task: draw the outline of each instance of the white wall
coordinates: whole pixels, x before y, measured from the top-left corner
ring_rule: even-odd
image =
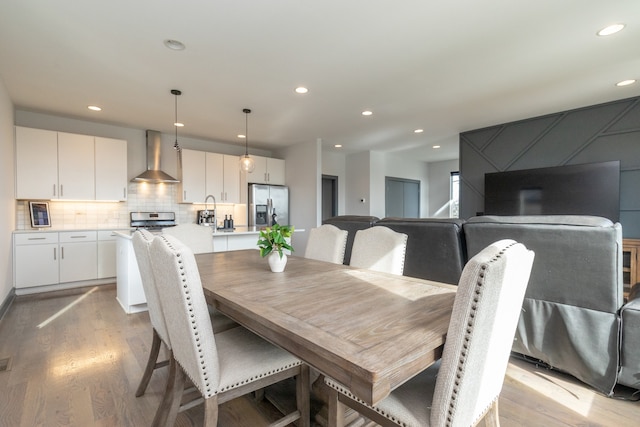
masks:
[[[345,213],[349,215],[370,215],[370,156],[369,152],[357,153],[346,155],[346,182],[345,195],[346,199],[345,204]],[[363,203],[359,202],[362,198],[366,201]]]
[[[295,232],[291,241],[296,255],[303,256],[305,251],[310,229],[321,223],[321,166],[322,159],[321,140],[311,142],[300,143],[277,152],[285,161],[286,182],[289,188],[290,196],[290,223],[297,229],[304,229],[304,232]]]
[[[430,185],[429,200],[429,217],[449,217],[449,208],[448,204],[450,196],[450,174],[455,171],[459,171],[459,161],[457,159],[445,161],[429,163],[428,180]]]
[[[12,290],[13,284],[12,232],[15,224],[15,202],[14,195],[15,183],[14,160],[14,108],[2,79],[0,77],[0,150],[2,154],[0,158],[0,169],[2,173],[0,181],[0,306],[4,303]]]

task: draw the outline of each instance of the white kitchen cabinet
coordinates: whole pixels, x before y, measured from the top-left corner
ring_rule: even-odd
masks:
[[[59,186],[58,199],[67,200],[95,200],[95,160],[94,137],[92,136],[66,133],[62,132],[58,132],[58,182]]]
[[[206,161],[206,195],[212,194],[218,203],[240,203],[240,186],[239,161],[237,156],[233,156],[207,152],[205,153]]]
[[[16,154],[16,199],[85,200],[126,200],[127,174],[127,152],[126,141],[91,136],[15,126]]]
[[[118,139],[95,137],[95,200],[126,201],[128,180],[127,171],[127,141]]]
[[[55,284],[59,282],[59,263],[58,232],[39,232],[37,233],[14,234],[14,258],[15,284],[16,288],[25,288],[37,286]]]
[[[206,191],[206,157],[204,152],[192,150],[184,149],[181,152],[182,177],[181,177],[179,198],[181,203],[203,203],[207,194]]]
[[[59,280],[62,283],[97,279],[97,231],[69,231],[69,232],[59,232],[60,259]]]
[[[115,231],[102,230],[98,231],[97,254],[97,275],[98,279],[116,277],[117,271],[116,253],[117,239]]]
[[[57,132],[53,131],[20,127],[16,126],[15,130],[16,170],[16,199],[53,199],[58,197],[58,157]]]
[[[259,156],[250,156],[254,159],[255,167],[253,172],[246,174],[246,179],[247,183],[257,183],[275,185],[285,185],[285,161],[281,159],[270,158]]]

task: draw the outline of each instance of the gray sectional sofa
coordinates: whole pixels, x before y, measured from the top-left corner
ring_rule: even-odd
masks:
[[[356,230],[374,226],[385,226],[408,235],[404,275],[457,284],[465,262],[483,248],[497,240],[511,238],[524,244],[535,252],[536,256],[514,342],[513,351],[537,362],[541,362],[572,375],[608,396],[612,396],[614,385],[620,384],[640,390],[640,288],[637,296],[624,305],[622,277],[622,227],[604,218],[584,216],[522,216],[514,217],[480,216],[468,220],[425,218],[417,219],[343,216],[324,221],[349,230],[348,253]]]

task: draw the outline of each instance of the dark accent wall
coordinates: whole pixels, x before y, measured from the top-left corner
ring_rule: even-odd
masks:
[[[460,134],[460,217],[465,219],[484,211],[484,173],[617,160],[621,163],[620,200],[620,221],[623,227],[623,235],[627,238],[640,238],[640,97],[636,97],[485,128],[466,132]]]

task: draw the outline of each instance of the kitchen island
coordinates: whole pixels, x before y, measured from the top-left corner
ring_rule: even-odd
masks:
[[[147,310],[146,299],[142,286],[141,279],[131,239],[135,229],[115,232],[117,239],[117,299],[126,313],[134,313]],[[260,227],[237,226],[232,230],[212,230],[214,252],[223,252],[250,249],[258,249],[257,244]],[[296,229],[295,232],[305,231]]]

